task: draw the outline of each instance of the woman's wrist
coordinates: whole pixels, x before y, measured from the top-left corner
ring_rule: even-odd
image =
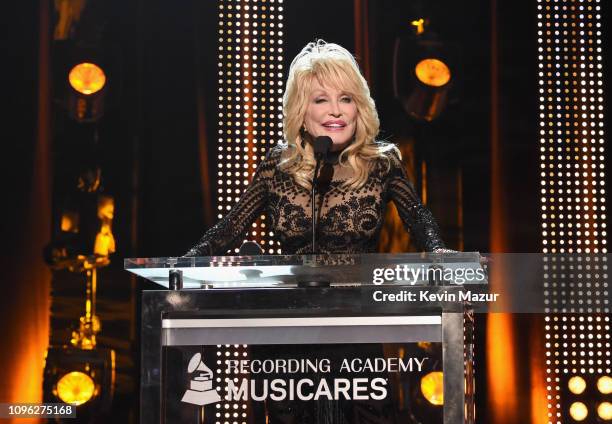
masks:
[[[455,250],[442,247],[437,247],[439,248],[434,248],[432,252],[435,253],[457,253],[459,252]]]

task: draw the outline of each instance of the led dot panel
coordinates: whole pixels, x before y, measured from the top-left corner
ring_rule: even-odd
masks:
[[[604,176],[604,142],[603,61],[600,0],[538,0],[538,72],[541,212],[543,249],[544,253],[607,253],[606,203]]]
[[[264,159],[266,151],[283,139],[282,130],[282,100],[284,76],[284,0],[219,0],[218,5],[218,48],[217,55],[218,91],[217,95],[218,141],[217,146],[218,220],[228,213],[247,187],[260,161]],[[245,233],[245,240],[258,241],[266,253],[281,253],[272,233],[266,229],[266,219],[264,215]]]
[[[248,355],[247,350],[247,345],[217,345],[216,376],[215,383],[216,389],[222,400],[215,404],[215,424],[246,424],[249,422],[248,415],[248,405],[246,401],[229,401],[225,400],[229,393],[227,381],[232,380],[238,385],[238,378],[245,377],[235,374],[226,372],[233,367],[228,367],[228,361],[245,359]]]
[[[577,401],[562,384],[574,376],[583,376],[590,381],[597,376],[610,375],[610,328],[607,247],[605,168],[605,142],[603,86],[602,0],[537,0],[537,17],[540,196],[543,253],[552,254],[544,257],[544,299],[551,311],[565,313],[545,316],[546,386],[549,424],[566,422],[571,403]],[[596,416],[595,410],[588,409],[589,417]]]

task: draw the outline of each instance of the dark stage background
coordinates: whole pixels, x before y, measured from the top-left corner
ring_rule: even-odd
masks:
[[[75,195],[75,178],[83,168],[96,163],[102,168],[103,191],[116,198],[113,231],[118,244],[110,266],[99,273],[99,313],[103,325],[99,344],[117,350],[117,393],[114,413],[118,422],[137,422],[139,349],[138,294],[148,284],[132,279],[123,269],[123,257],[181,256],[216,219],[216,83],[217,15],[216,2],[189,0],[170,2],[157,0],[89,1],[67,40],[53,40],[53,30],[58,16],[51,1],[35,2],[13,2],[5,18],[8,24],[3,30],[3,90],[8,106],[3,113],[4,131],[2,181],[6,195],[3,210],[3,291],[1,306],[3,322],[9,322],[0,355],[0,381],[8,382],[0,390],[0,401],[36,399],[41,382],[38,366],[49,336],[50,344],[64,345],[83,310],[83,278],[63,271],[49,275],[41,253],[56,231],[58,209]],[[294,55],[309,41],[319,38],[338,43],[355,52],[366,70],[381,118],[382,138],[399,143],[411,143],[419,159],[428,159],[428,202],[451,247],[467,251],[534,252],[541,250],[538,200],[535,3],[531,0],[458,2],[450,0],[421,1],[375,0],[285,1],[285,71]],[[448,106],[439,119],[427,124],[411,122],[392,92],[393,45],[395,36],[421,15],[429,18],[432,28],[453,54],[453,85]],[[88,56],[96,59],[108,74],[105,115],[96,125],[99,136],[94,144],[94,125],[79,125],[69,118],[61,104],[67,72],[76,59]],[[490,423],[485,366],[486,317],[479,317],[477,359],[479,423]],[[527,389],[518,402],[518,422],[529,422],[530,401]],[[513,351],[520,357],[528,357],[532,351],[527,337]],[[522,387],[529,387],[528,367],[516,378]],[[530,323],[535,317],[515,317],[515,329]],[[30,357],[30,366],[12,365]],[[415,184],[422,183],[417,165]],[[458,174],[463,181],[458,193]]]

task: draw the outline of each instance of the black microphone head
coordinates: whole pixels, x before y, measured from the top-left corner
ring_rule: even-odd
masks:
[[[239,255],[242,256],[252,256],[263,255],[263,250],[257,242],[251,241],[245,241],[241,246],[239,249]]]
[[[314,139],[313,146],[315,156],[321,156],[325,157],[331,148],[332,144],[333,144],[332,139],[328,136],[319,136]]]

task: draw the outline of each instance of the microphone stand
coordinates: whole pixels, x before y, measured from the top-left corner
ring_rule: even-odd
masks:
[[[312,180],[311,197],[312,228],[312,255],[316,254],[317,250],[316,247],[316,223],[317,219],[316,210],[316,193],[318,178],[318,173],[321,163],[321,161],[325,159],[333,143],[332,139],[328,136],[317,136],[312,143],[316,160],[316,164]]]
[[[317,219],[316,212],[316,189],[318,181],[318,173],[321,162],[322,156],[321,154],[316,154],[316,164],[315,168],[312,182],[311,197],[311,202],[312,224],[312,254],[316,254],[316,223]]]

